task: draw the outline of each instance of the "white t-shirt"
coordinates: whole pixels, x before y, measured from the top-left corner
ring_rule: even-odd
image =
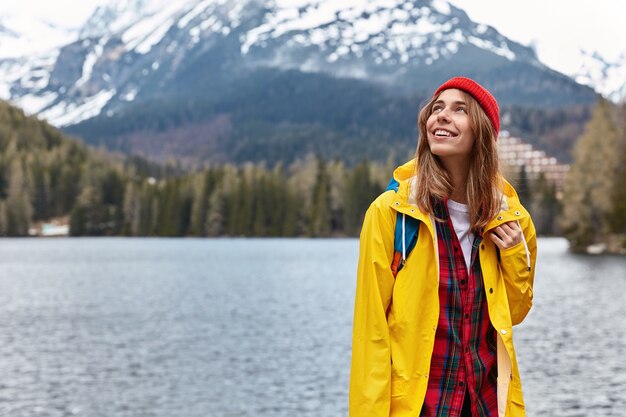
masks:
[[[452,200],[448,200],[448,211],[458,240],[461,246],[468,272],[469,274],[473,242],[475,237],[473,232],[470,231],[469,214],[469,206],[464,204],[459,203]]]

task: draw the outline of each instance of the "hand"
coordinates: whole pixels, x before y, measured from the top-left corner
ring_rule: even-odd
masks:
[[[493,230],[489,237],[496,244],[500,250],[504,250],[512,247],[516,245],[521,242],[523,238],[523,234],[517,222],[513,221],[508,222],[504,223],[494,229]]]

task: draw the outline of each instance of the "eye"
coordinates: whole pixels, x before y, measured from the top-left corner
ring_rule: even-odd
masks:
[[[433,106],[433,107],[431,112],[433,113],[441,111],[444,108],[440,105],[437,105]]]
[[[467,114],[467,109],[464,107],[459,107],[458,109],[457,107],[457,112],[459,112]]]

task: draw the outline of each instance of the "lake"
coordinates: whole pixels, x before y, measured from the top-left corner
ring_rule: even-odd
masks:
[[[83,238],[79,239],[0,239],[0,416],[224,417],[229,416],[290,417],[346,417],[353,301],[358,243],[357,239],[161,239]],[[551,416],[625,416],[626,402],[626,258],[607,256],[593,257],[569,254],[564,239],[540,239],[533,309],[523,324],[514,328],[528,417]]]

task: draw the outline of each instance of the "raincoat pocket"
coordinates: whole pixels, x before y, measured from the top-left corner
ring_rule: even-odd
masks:
[[[511,397],[512,407],[515,407],[519,409],[524,410],[525,408],[523,399],[523,395],[521,389],[512,384],[511,389]]]
[[[524,403],[521,389],[516,386],[512,384],[510,387],[510,395],[506,413],[506,417],[526,417],[525,407]]]

